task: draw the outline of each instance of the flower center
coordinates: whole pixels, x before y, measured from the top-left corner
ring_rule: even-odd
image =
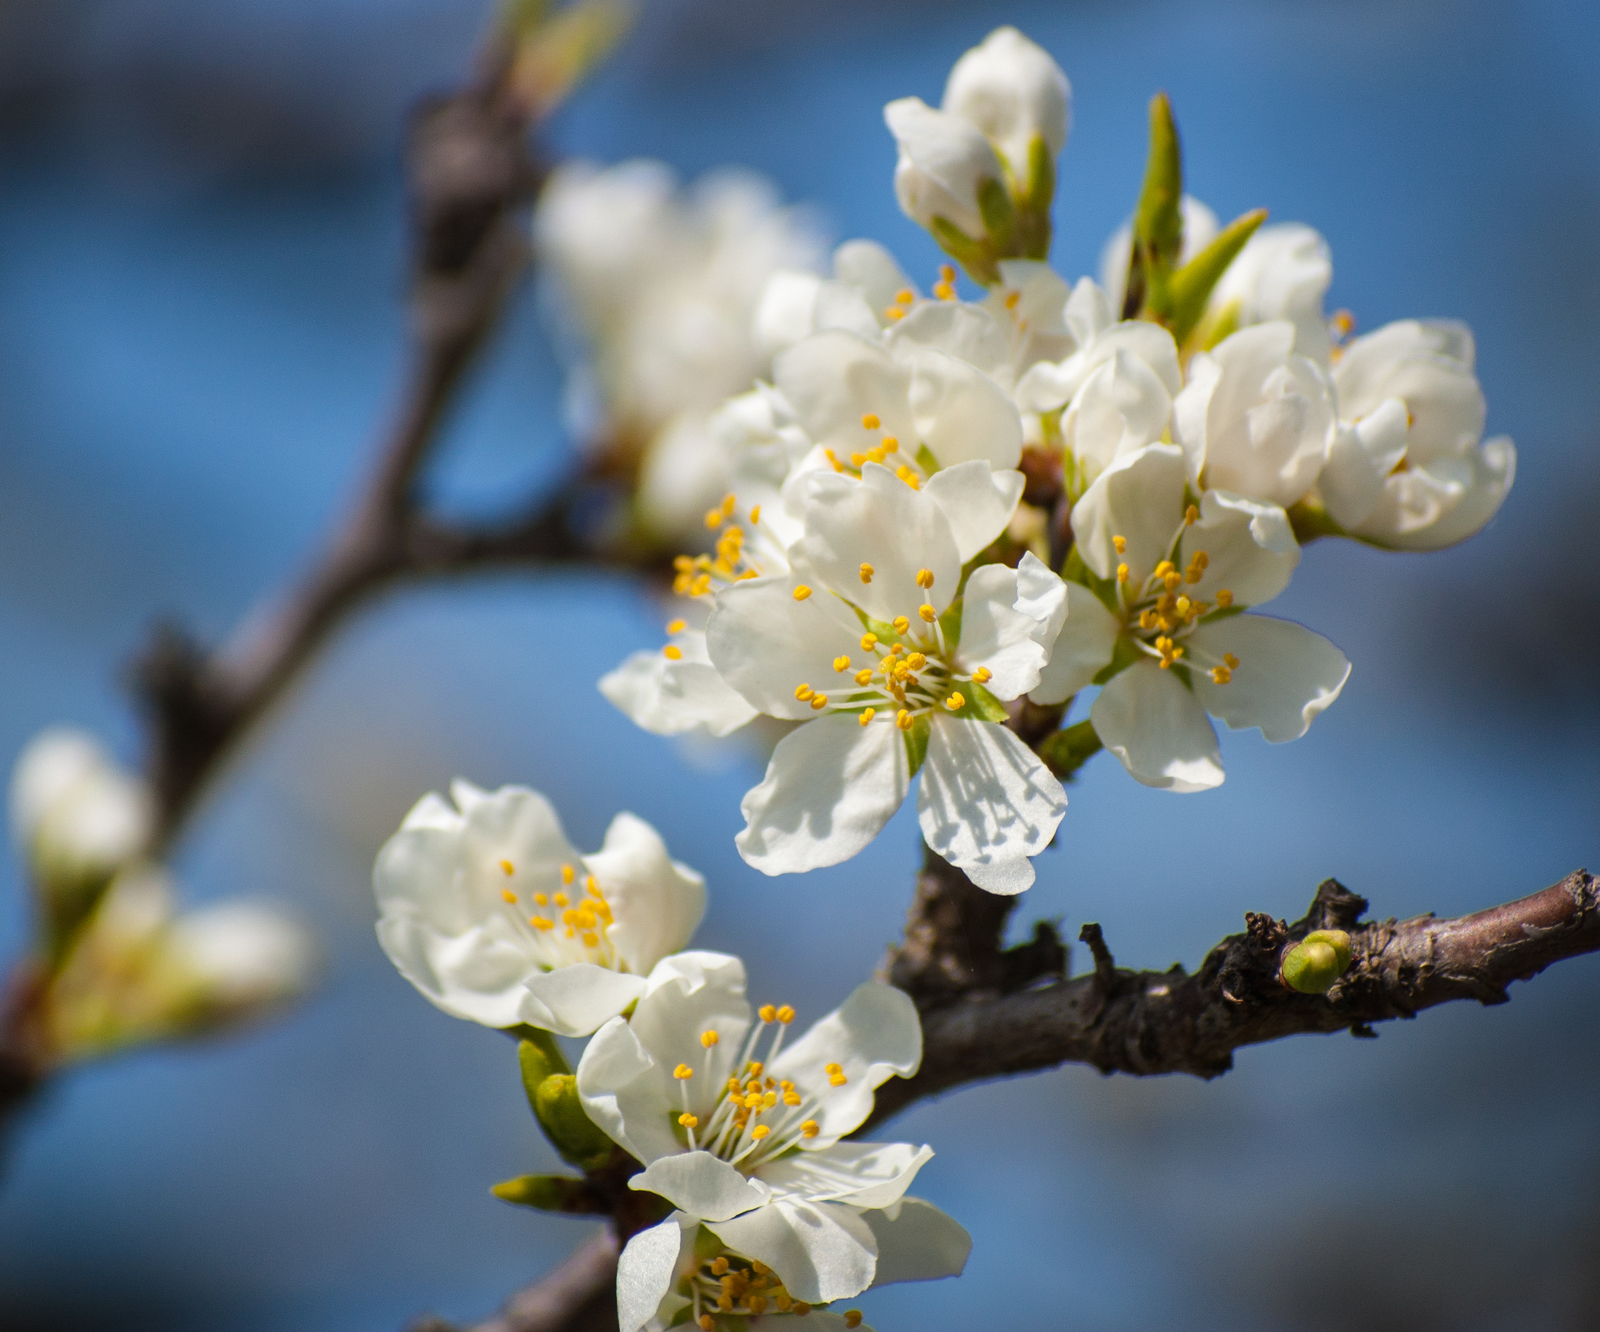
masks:
[[[739,1168],[746,1175],[821,1132],[816,1114],[831,1091],[849,1082],[839,1063],[828,1063],[802,1087],[787,1079],[774,1079],[768,1072],[780,1051],[796,1011],[790,1006],[764,1005],[757,1013],[759,1021],[748,1033],[733,1066],[733,1072],[717,1090],[712,1110],[703,1116],[693,1111],[689,1089],[697,1071],[686,1064],[678,1064],[673,1074],[679,1085],[684,1110],[675,1119],[690,1150],[704,1150]],[[710,1028],[699,1036],[707,1058],[701,1073],[710,1075],[712,1050],[720,1044],[720,1033]],[[768,1042],[763,1058],[756,1057],[765,1038]]]
[[[874,631],[865,632],[859,639],[860,656],[844,651],[832,660],[834,672],[845,679],[819,690],[806,681],[793,692],[797,701],[808,702],[813,709],[854,713],[864,728],[880,716],[908,731],[917,718],[941,708],[956,713],[970,701],[954,685],[967,682],[983,685],[993,674],[982,666],[970,674],[960,671],[954,661],[955,640],[947,639],[934,607],[925,601],[914,608],[915,614],[899,616],[888,626],[894,633],[887,641]],[[925,567],[914,576],[917,587],[925,592],[933,586],[934,574]],[[858,573],[863,584],[870,584],[877,573],[873,565],[863,562]],[[802,584],[793,590],[796,601],[810,598],[813,590]]]
[[[614,918],[604,893],[594,875],[585,875],[582,888],[577,887],[577,869],[569,863],[559,867],[560,885],[517,882],[536,879],[535,871],[519,871],[511,860],[501,859],[496,866],[507,881],[500,894],[523,937],[529,940],[539,965],[548,971],[585,961],[615,971],[627,971],[605,931]],[[526,918],[522,913],[528,903],[537,910]]]
[[[1210,564],[1206,550],[1195,550],[1182,571],[1174,561],[1184,530],[1198,520],[1198,507],[1189,504],[1183,521],[1168,548],[1168,558],[1161,560],[1141,587],[1133,586],[1127,563],[1119,563],[1116,574],[1124,621],[1132,641],[1141,652],[1156,659],[1161,669],[1168,669],[1185,658],[1209,672],[1214,683],[1227,684],[1240,661],[1232,652],[1215,661],[1197,651],[1189,638],[1197,622],[1209,612],[1234,606],[1233,592],[1220,588],[1211,604],[1190,593],[1202,581]],[[1127,540],[1118,534],[1111,539],[1117,555],[1126,553]]]

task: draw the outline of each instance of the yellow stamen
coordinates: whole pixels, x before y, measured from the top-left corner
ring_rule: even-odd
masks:
[[[808,683],[803,683],[794,690],[794,696],[797,701],[805,702],[813,696],[814,691]]]
[[[851,456],[851,464],[859,469],[868,459],[867,454],[862,452],[854,452]]]
[[[1114,535],[1112,539],[1115,552],[1119,555],[1126,554],[1127,542],[1125,537],[1118,535]]]
[[[880,419],[876,414],[868,413],[861,418],[861,423],[863,428],[869,430],[877,430],[880,426]]]
[[[669,644],[663,647],[663,654],[666,659],[674,661],[680,660],[683,654],[680,648],[673,644]]]
[[[820,710],[828,705],[828,695],[821,693],[815,693],[810,700],[810,706],[815,710]]]
[[[1231,679],[1231,672],[1229,668],[1225,666],[1216,666],[1211,669],[1211,677],[1214,683],[1221,685],[1229,683]]]
[[[842,673],[849,669],[851,663],[848,655],[840,655],[833,660],[833,667],[836,672]]]
[[[778,1008],[777,1015],[777,1021],[782,1024],[786,1025],[792,1022],[796,1016],[795,1011],[791,1006],[785,1005]]]
[[[703,1332],[715,1332],[715,1321],[710,1314],[700,1314],[697,1324]]]
[[[1004,300],[1005,307],[1009,310],[1014,310],[1020,301],[1022,292],[1018,291],[1012,291],[1007,294]]]
[[[758,525],[760,521],[761,505],[754,505],[750,512],[750,521],[752,525]]]
[[[554,922],[543,917],[537,916],[529,917],[529,923],[533,928],[543,931],[549,930],[554,928]]]
[[[751,1131],[751,1136],[754,1140],[759,1141],[770,1135],[771,1129],[766,1125],[759,1125]]]
[[[809,1139],[817,1136],[820,1131],[820,1126],[816,1120],[806,1120],[801,1124],[800,1129],[802,1136]]]
[[[860,579],[863,584],[870,584],[875,572],[874,566],[869,563],[863,562],[859,568],[859,573]]]
[[[1226,608],[1231,606],[1233,602],[1233,593],[1227,589],[1221,589],[1216,594],[1216,603],[1219,608]]]
[[[720,1256],[713,1260],[710,1266],[712,1275],[720,1277],[729,1270],[729,1263],[726,1257]]]
[[[873,672],[872,668],[863,668],[856,673],[854,678],[856,683],[861,686],[869,685]]]
[[[537,905],[542,906],[548,905],[549,900],[546,894],[539,892],[534,894],[534,900]]]
[[[892,436],[885,436],[880,442],[879,447],[883,450],[885,454],[891,454],[897,451],[899,447],[899,443],[897,438]]]
[[[890,322],[894,322],[903,318],[905,312],[901,307],[895,306],[889,306],[884,309],[883,313],[883,317]]]
[[[860,716],[859,723],[863,728],[870,724],[876,714],[876,710],[872,708],[866,708]]]
[[[864,651],[872,651],[875,647],[878,641],[877,636],[871,632],[863,635],[860,641],[861,646]]]
[[[569,905],[570,900],[565,893],[557,892],[553,897],[554,904],[558,907],[565,907]]]
[[[508,889],[502,890],[502,898],[508,904],[515,905],[518,899],[515,893]]]
[[[1192,504],[1186,507],[1185,516],[1185,525],[1192,525],[1198,521],[1199,513],[1197,506]]]
[[[561,869],[561,876],[563,884],[568,885],[572,884],[575,878],[575,868],[569,864],[564,864]]]
[[[1119,583],[1125,583],[1129,580],[1130,572],[1128,564],[1124,562],[1117,566],[1116,576]]]
[[[700,1041],[703,1047],[709,1049],[717,1045],[720,1039],[718,1031],[713,1030],[703,1031],[700,1037]]]
[[[684,631],[686,627],[686,623],[682,618],[672,620],[666,627],[666,632],[670,635],[675,635]]]
[[[904,616],[900,616],[895,619],[892,624],[897,633],[903,633],[907,632],[910,626],[910,622],[908,618]],[[894,645],[898,648],[898,644]]]
[[[972,677],[975,683],[984,684],[988,682],[992,677],[992,673],[988,668],[980,667],[974,671]]]
[[[949,711],[954,712],[958,711],[965,706],[966,701],[962,694],[958,692],[953,692],[949,697],[944,700],[944,705]]]
[[[915,576],[916,583],[919,588],[928,589],[934,584],[935,578],[933,572],[926,568],[919,570]]]
[[[674,1078],[681,1081],[691,1079],[693,1075],[693,1069],[686,1064],[680,1063],[674,1070],[673,1074]]]
[[[924,604],[918,608],[919,617],[925,622],[931,624],[937,619],[937,613],[930,604]]]
[[[1238,658],[1233,653],[1226,653],[1223,660],[1230,669],[1237,669],[1240,663]]]
[[[908,288],[904,288],[896,293],[895,299],[901,306],[909,306],[914,303],[915,296],[913,291]]]
[[[852,1330],[857,1328],[861,1325],[863,1318],[862,1312],[853,1309],[845,1312],[843,1319],[847,1328]]]
[[[915,490],[920,490],[920,483],[916,475],[909,466],[902,464],[896,471],[896,477]]]
[[[795,587],[792,594],[794,599],[798,602],[808,599],[812,594],[812,589],[806,585],[802,584]]]

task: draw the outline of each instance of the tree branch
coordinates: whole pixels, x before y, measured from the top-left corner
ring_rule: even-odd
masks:
[[[618,1324],[615,1297],[615,1283],[618,1249],[610,1230],[604,1230],[579,1248],[551,1273],[512,1296],[496,1316],[466,1329],[437,1318],[425,1318],[412,1324],[409,1332],[616,1332]]]
[[[1564,959],[1600,950],[1600,883],[1581,869],[1554,886],[1519,900],[1460,918],[1357,923],[1369,904],[1331,879],[1321,885],[1305,918],[1289,926],[1252,913],[1246,933],[1230,936],[1213,949],[1193,976],[1177,966],[1166,972],[1139,972],[1114,967],[1097,928],[1085,934],[1096,954],[1095,972],[1014,993],[971,993],[948,999],[924,1011],[924,1060],[917,1076],[880,1087],[868,1130],[919,1099],[970,1083],[1074,1063],[1141,1076],[1182,1072],[1209,1079],[1231,1069],[1235,1049],[1292,1035],[1340,1031],[1370,1036],[1370,1023],[1412,1017],[1424,1009],[1463,998],[1493,1005],[1509,1001],[1508,986]],[[1350,968],[1326,996],[1296,994],[1277,978],[1281,954],[1313,929],[1343,929],[1350,933],[1353,958]]]

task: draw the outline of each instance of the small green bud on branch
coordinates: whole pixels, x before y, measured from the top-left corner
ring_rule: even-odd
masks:
[[[1350,935],[1343,930],[1317,930],[1309,933],[1303,941],[1286,951],[1280,965],[1280,978],[1285,986],[1298,992],[1309,994],[1326,994],[1349,967],[1352,956]]]

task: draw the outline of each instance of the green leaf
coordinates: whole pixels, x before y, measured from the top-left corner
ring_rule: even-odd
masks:
[[[1122,317],[1145,317],[1164,322],[1170,311],[1169,281],[1181,253],[1183,236],[1181,204],[1183,184],[1181,144],[1167,95],[1163,91],[1152,99],[1149,110],[1150,144],[1144,181],[1135,213],[1129,278]]]
[[[1089,720],[1085,720],[1051,735],[1037,748],[1039,756],[1059,779],[1070,782],[1085,762],[1101,750],[1103,745]]]
[[[1180,347],[1202,319],[1213,289],[1250,238],[1267,218],[1267,210],[1259,209],[1241,216],[1226,227],[1198,254],[1173,275],[1171,286],[1171,330]]]
[[[914,777],[925,762],[930,733],[930,724],[927,714],[914,719],[912,725],[904,734],[909,766],[909,775]]]

